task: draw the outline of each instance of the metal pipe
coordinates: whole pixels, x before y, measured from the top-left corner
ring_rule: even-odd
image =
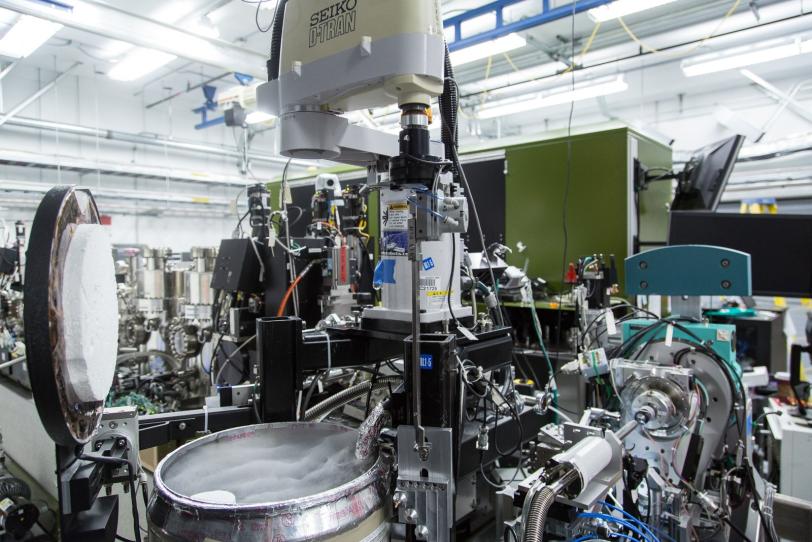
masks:
[[[6,362],[0,364],[0,370],[3,370],[18,364],[25,361],[26,357],[25,356],[21,356],[21,357],[16,358]]]
[[[7,125],[49,131],[58,131],[73,135],[84,137],[91,137],[115,141],[169,148],[202,154],[222,156],[240,159],[243,153],[236,147],[214,146],[174,139],[158,135],[144,135],[51,121],[20,117],[15,117],[7,121]],[[286,164],[289,159],[262,153],[253,152],[248,155],[253,161],[277,164]],[[311,167],[312,163],[304,161],[292,160],[290,166],[304,169]]]
[[[82,63],[80,62],[76,62],[63,72],[58,75],[52,80],[13,108],[0,119],[0,127],[6,123],[27,107],[37,100],[52,89],[65,77],[74,69]]]
[[[638,422],[633,420],[629,422],[618,430],[615,434],[618,439],[622,441],[634,431],[638,426]]]

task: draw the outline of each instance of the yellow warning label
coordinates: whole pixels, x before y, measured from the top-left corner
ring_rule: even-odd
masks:
[[[441,297],[451,296],[450,292],[446,291],[430,291],[426,292],[426,295],[430,297],[436,297],[443,296]]]
[[[775,297],[774,300],[774,305],[777,307],[785,307],[787,306],[787,302],[785,298],[783,297]]]
[[[806,298],[802,298],[800,302],[802,307],[808,308],[812,308],[812,299]]]
[[[206,197],[193,197],[192,200],[193,203],[208,203],[210,202],[210,198]]]

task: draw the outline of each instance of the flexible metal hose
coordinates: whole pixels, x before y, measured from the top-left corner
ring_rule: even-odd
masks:
[[[556,496],[573,482],[578,479],[578,474],[574,469],[565,474],[556,482],[552,485],[544,487],[534,494],[525,518],[523,531],[522,542],[542,542],[544,538],[544,531],[547,515],[551,506],[555,501]]]
[[[13,477],[0,479],[0,501],[8,497],[21,497],[27,500],[30,499],[30,487],[23,481]]]
[[[555,501],[556,493],[549,487],[544,487],[533,496],[529,512],[525,520],[522,542],[543,542],[544,527],[546,522],[546,518],[550,508]]]
[[[305,412],[304,421],[321,421],[329,415],[333,411],[355,400],[359,399],[371,391],[386,388],[391,384],[396,384],[401,382],[401,376],[388,376],[384,377],[376,378],[374,384],[371,379],[346,389],[314,406]]]

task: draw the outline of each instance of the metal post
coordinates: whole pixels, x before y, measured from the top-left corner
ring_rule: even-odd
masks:
[[[428,455],[428,449],[426,445],[425,432],[422,422],[420,363],[421,359],[420,346],[420,267],[421,260],[420,243],[417,237],[417,229],[416,210],[409,222],[410,238],[409,257],[411,261],[412,299],[412,329],[411,384],[413,423],[415,427],[416,447],[422,460],[425,461]]]
[[[257,421],[264,423],[271,422],[296,421],[297,416],[296,392],[300,387],[300,375],[299,356],[302,339],[302,320],[294,317],[285,317],[281,318],[257,318],[257,350],[259,355],[260,393],[260,415],[262,419]]]

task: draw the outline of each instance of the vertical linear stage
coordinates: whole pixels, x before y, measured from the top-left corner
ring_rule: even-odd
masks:
[[[281,318],[261,318],[257,320],[257,342],[258,346],[261,396],[260,401],[261,409],[259,422],[295,421],[297,405],[296,396],[301,381],[300,348],[302,333],[302,321],[294,317],[283,317]]]

